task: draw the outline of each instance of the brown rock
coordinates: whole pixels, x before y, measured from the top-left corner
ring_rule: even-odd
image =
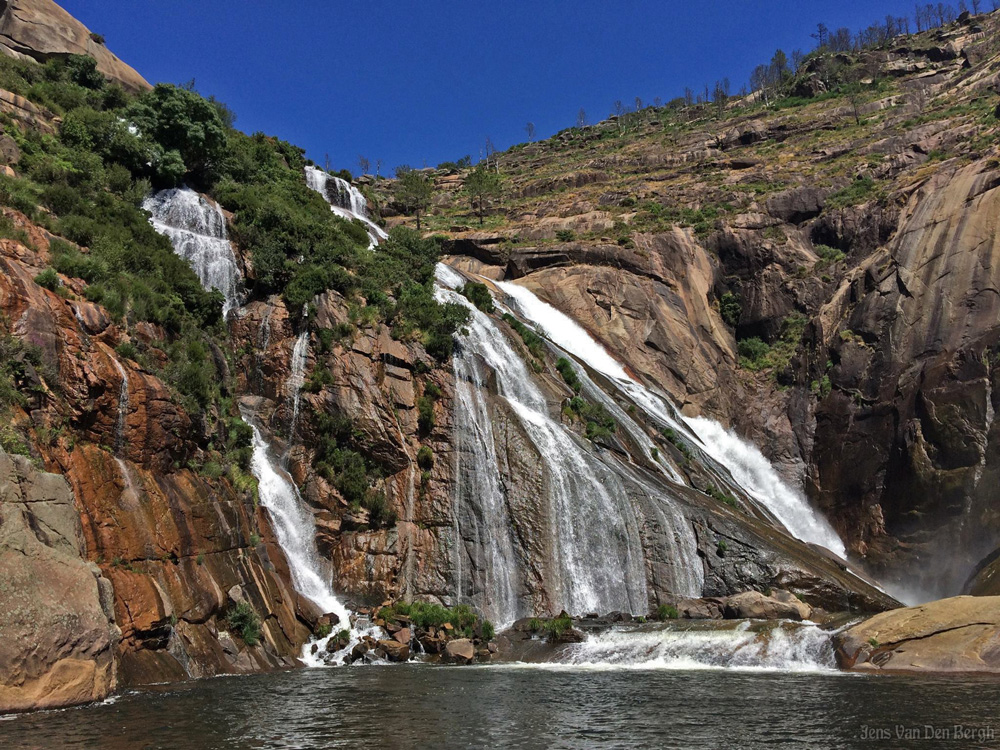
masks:
[[[72,494],[64,478],[36,471],[29,461],[19,456],[9,456],[0,449],[0,565],[4,582],[0,589],[0,711],[15,711],[66,706],[104,699],[116,686],[114,651],[119,635],[113,619],[113,595],[110,582],[102,577],[98,569],[84,560],[84,539]]]
[[[750,591],[725,598],[724,609],[725,619],[785,619],[798,621],[806,619],[810,610],[808,606],[800,602],[796,598],[795,603],[780,601],[756,591]]]
[[[387,660],[395,662],[404,662],[409,659],[410,651],[408,646],[395,640],[380,640],[377,645],[384,653]]]
[[[4,12],[0,16],[0,49],[11,56],[42,62],[54,57],[67,56],[72,54],[90,56],[97,61],[98,70],[130,91],[139,92],[151,89],[150,85],[133,69],[119,59],[93,37],[89,30],[52,0],[10,0],[1,4]]]
[[[467,664],[471,663],[475,656],[476,650],[472,641],[468,639],[457,639],[448,642],[445,648],[445,656],[447,660],[462,664]]]
[[[403,628],[393,634],[393,639],[399,643],[408,646],[411,640],[411,632],[409,628]]]
[[[1000,673],[1000,597],[978,597],[960,596],[882,613],[837,635],[835,639],[838,660],[843,668],[868,671],[968,673],[977,672]]]

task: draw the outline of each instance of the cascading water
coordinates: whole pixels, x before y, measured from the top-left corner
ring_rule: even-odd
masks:
[[[301,400],[301,390],[305,381],[305,371],[308,352],[309,335],[308,330],[304,330],[297,338],[293,349],[290,366],[290,374],[286,386],[286,391],[292,407],[292,414],[288,437],[288,447],[290,452],[294,440],[298,423]]]
[[[309,187],[322,195],[336,214],[348,220],[359,220],[366,226],[370,239],[370,247],[374,248],[379,242],[388,238],[387,233],[370,219],[367,208],[367,201],[358,189],[345,180],[330,174],[316,167],[307,166],[305,170],[306,183]]]
[[[638,629],[612,630],[591,636],[582,643],[573,645],[560,659],[556,666],[578,669],[665,669],[678,670],[723,669],[793,672],[836,672],[836,663],[834,651],[829,633],[812,624],[776,622],[764,624],[745,621],[737,625],[708,623],[661,629]]]
[[[713,420],[701,417],[685,420],[698,437],[704,450],[717,461],[727,467],[733,478],[752,496],[765,505],[793,536],[803,541],[823,546],[841,557],[846,559],[846,547],[827,521],[811,507],[801,493],[794,490],[782,481],[774,468],[759,450]]]
[[[224,295],[223,316],[239,306],[241,275],[226,230],[226,222],[220,208],[189,188],[178,188],[157,192],[144,201],[143,208],[152,214],[151,222],[155,230],[170,239],[176,253],[190,263],[205,289],[217,289]]]
[[[279,467],[259,429],[245,413],[243,418],[251,427],[253,434],[252,470],[258,481],[260,504],[269,511],[278,541],[288,561],[295,589],[314,603],[324,612],[336,614],[342,626],[349,627],[350,613],[333,592],[331,584],[332,572],[328,563],[319,555],[315,538],[315,521],[312,513],[293,482]],[[302,656],[308,660],[308,653]]]
[[[291,480],[272,456],[267,442],[248,414],[242,414],[253,433],[252,469],[258,483],[260,501],[271,517],[278,541],[287,558],[295,589],[325,613],[336,614],[341,628],[350,628],[353,644],[363,635],[352,626],[349,612],[336,596],[331,585],[332,570],[319,554],[315,539],[316,530],[314,516]],[[177,253],[190,264],[206,288],[219,288],[226,297],[225,313],[238,305],[239,271],[226,236],[224,218],[219,210],[191,190],[182,189],[159,192],[143,204],[153,215],[153,227],[171,240]],[[296,340],[291,363],[291,377],[285,387],[293,406],[293,434],[304,376],[308,339],[305,332]],[[323,664],[307,644],[301,658],[312,667]],[[323,647],[332,634],[318,644],[317,653],[325,653]]]
[[[446,272],[439,278],[438,299],[466,306],[469,312],[468,335],[461,338],[456,355],[456,373],[460,380],[481,393],[485,372],[476,369],[483,365],[494,375],[499,395],[514,414],[534,446],[543,465],[552,524],[551,555],[554,569],[550,583],[550,607],[574,612],[613,611],[645,612],[648,608],[645,562],[635,511],[620,478],[580,446],[573,435],[548,415],[548,402],[533,381],[525,364],[493,321],[458,294],[445,288],[448,280]],[[456,518],[460,538],[468,538],[470,530],[461,528],[462,521],[478,514],[491,535],[514,533],[505,519],[503,493],[494,489],[486,500],[476,486],[468,497],[460,497],[457,504],[469,510]],[[483,431],[494,423],[484,398],[458,398],[456,417],[460,424],[479,426]],[[496,466],[487,452],[473,454],[472,466],[462,465],[465,459],[459,451],[458,473],[497,487],[490,474]],[[508,576],[519,568],[511,557],[514,541],[493,543],[490,553],[503,562],[493,562],[494,576]],[[484,442],[494,440],[490,429]],[[498,564],[508,573],[495,572]],[[613,565],[594,563],[614,561]],[[496,596],[507,596],[502,590]]]
[[[124,367],[116,357],[112,357],[112,361],[117,371],[121,378],[121,382],[119,391],[118,408],[115,429],[114,450],[115,454],[120,453],[125,444],[125,435],[129,406],[129,384],[127,372]]]
[[[793,535],[803,541],[823,546],[842,557],[846,557],[845,546],[828,522],[809,506],[805,498],[782,481],[773,467],[758,449],[715,422],[703,417],[686,419],[677,416],[677,410],[664,397],[652,392],[637,381],[581,326],[556,308],[542,301],[525,287],[508,282],[498,282],[497,286],[508,296],[520,314],[553,342],[613,381],[647,413],[672,428],[696,440],[705,453],[728,469],[733,478],[748,494],[759,502]]]

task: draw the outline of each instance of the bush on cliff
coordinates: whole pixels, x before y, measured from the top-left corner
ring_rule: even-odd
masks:
[[[247,646],[252,647],[259,643],[261,632],[261,621],[259,616],[248,602],[242,601],[230,608],[225,617],[228,628],[239,636]]]

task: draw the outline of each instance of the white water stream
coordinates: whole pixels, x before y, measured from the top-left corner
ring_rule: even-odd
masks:
[[[788,486],[780,477],[758,448],[707,417],[683,418],[664,396],[654,393],[630,376],[619,362],[581,326],[556,308],[542,301],[527,288],[510,282],[497,282],[497,286],[503,291],[518,312],[552,342],[613,381],[646,412],[672,428],[694,439],[705,452],[728,470],[738,484],[772,513],[792,535],[803,541],[825,547],[841,557],[846,557],[845,546],[831,526],[808,502],[802,493]]]
[[[388,234],[380,227],[372,221],[368,213],[366,199],[355,186],[339,177],[334,176],[316,167],[308,166],[305,170],[306,183],[309,187],[322,195],[337,215],[348,220],[358,220],[364,224],[369,235],[371,249],[387,238]]]
[[[188,261],[206,289],[218,289],[224,295],[223,317],[240,305],[241,274],[227,234],[225,218],[217,205],[210,202],[196,192],[187,188],[158,191],[144,201],[143,208],[152,214],[151,222],[155,230],[170,239],[176,254]]]

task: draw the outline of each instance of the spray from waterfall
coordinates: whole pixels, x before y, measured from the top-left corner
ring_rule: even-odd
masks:
[[[226,229],[226,221],[219,207],[187,187],[157,192],[144,201],[143,208],[152,214],[151,223],[156,231],[170,239],[176,253],[189,263],[206,289],[217,289],[224,295],[223,315],[227,316],[229,312],[239,306],[241,276]]]
[[[810,507],[805,497],[782,481],[773,467],[756,447],[707,418],[683,419],[666,397],[652,392],[630,376],[619,362],[581,326],[556,308],[542,301],[525,287],[507,282],[497,282],[498,286],[521,314],[554,343],[613,381],[641,408],[662,423],[695,440],[707,455],[728,469],[734,480],[774,516],[793,535],[803,541],[823,546],[842,557],[846,557],[845,546],[828,522]]]
[[[388,239],[388,234],[370,219],[367,208],[367,201],[361,192],[354,186],[341,178],[331,175],[317,167],[307,166],[305,170],[306,184],[313,190],[321,194],[330,205],[333,212],[349,221],[356,220],[364,224],[370,239],[370,248],[374,248],[383,240]]]

